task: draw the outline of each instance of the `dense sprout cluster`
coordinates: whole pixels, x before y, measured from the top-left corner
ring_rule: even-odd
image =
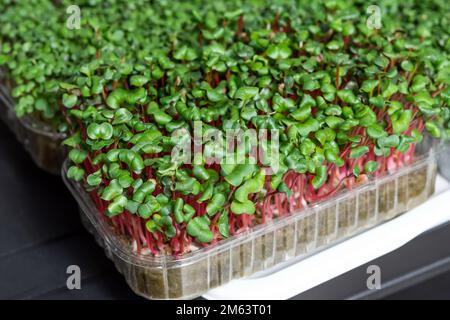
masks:
[[[229,1],[221,3],[202,1],[137,1],[130,4],[120,1],[86,1],[87,20],[85,34],[75,41],[67,35],[64,40],[87,49],[74,54],[69,74],[50,73],[49,77],[58,81],[57,94],[50,94],[39,85],[23,92],[21,99],[51,97],[63,106],[57,114],[71,135],[65,143],[71,147],[69,177],[83,184],[92,197],[101,213],[108,216],[116,231],[131,239],[138,252],[165,253],[179,255],[198,247],[216,242],[254,226],[284,215],[410,163],[414,157],[414,149],[425,131],[438,138],[449,137],[450,73],[449,7],[444,0],[424,1],[378,1],[382,14],[382,29],[371,28],[367,23],[366,3],[362,1],[281,1],[274,5],[264,1]],[[239,133],[249,129],[257,131],[271,130],[260,158],[253,158],[254,146],[246,139],[237,142],[244,147],[244,163],[225,162],[225,156],[235,160],[239,155],[224,148],[229,129]],[[26,69],[14,68],[26,43],[19,41],[5,51],[15,53],[5,56],[18,89],[38,82],[36,77],[25,80]],[[189,159],[174,157],[173,150],[181,142],[202,149],[202,153],[192,155]],[[28,112],[39,110],[38,104],[30,102]],[[272,146],[278,141],[276,168]],[[200,131],[201,141],[195,141],[196,130]],[[214,132],[213,139],[204,132]]]
[[[189,33],[192,19],[192,11],[194,7],[190,2],[178,1],[175,7],[172,1],[120,0],[98,1],[87,0],[77,1],[81,14],[80,29],[69,29],[66,24],[72,12],[65,10],[73,4],[69,1],[36,0],[24,1],[16,1],[4,0],[0,5],[1,14],[0,19],[0,66],[7,77],[8,86],[16,103],[16,111],[18,118],[28,114],[51,125],[57,131],[67,132],[67,124],[59,112],[62,98],[59,84],[72,81],[82,65],[98,58],[131,63],[141,60],[155,52],[168,53],[178,39]]]

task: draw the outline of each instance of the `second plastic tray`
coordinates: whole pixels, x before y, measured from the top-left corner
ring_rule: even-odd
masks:
[[[194,298],[211,289],[234,279],[244,277],[294,260],[303,258],[327,247],[337,243],[395,217],[427,200],[433,192],[436,173],[436,160],[434,150],[427,145],[425,154],[419,155],[413,163],[351,190],[347,190],[330,199],[295,212],[266,224],[259,226],[212,246],[189,253],[180,258],[165,256],[138,255],[129,240],[116,234],[106,218],[101,216],[90,197],[80,185],[66,178],[67,162],[63,169],[64,180],[80,206],[81,218],[86,227],[90,231],[125,278],[130,287],[138,294],[150,299],[179,299]]]
[[[37,166],[46,171],[53,174],[59,174],[67,153],[62,143],[66,136],[65,134],[56,132],[42,122],[37,121],[30,116],[25,116],[21,118],[17,117],[14,111],[14,106],[13,102],[4,86],[0,85],[0,115],[1,119],[15,135],[19,142],[21,142],[29,153]]]

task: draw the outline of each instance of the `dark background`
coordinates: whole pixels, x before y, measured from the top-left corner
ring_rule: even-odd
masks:
[[[0,122],[0,299],[140,299],[131,290],[94,240],[84,229],[79,220],[78,207],[59,177],[47,174],[36,167],[27,154],[9,131]],[[400,249],[349,272],[302,294],[295,298],[306,299],[382,298],[391,299],[450,299],[450,225],[444,225],[421,236]],[[365,287],[367,277],[366,270],[368,264],[378,264],[382,271],[382,290],[368,291]],[[81,290],[68,290],[66,286],[67,277],[66,270],[69,265],[78,265],[81,269]]]

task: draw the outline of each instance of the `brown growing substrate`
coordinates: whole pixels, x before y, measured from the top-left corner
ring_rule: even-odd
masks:
[[[318,232],[317,245],[320,246],[328,244],[336,236],[337,222],[337,205],[333,204],[332,206],[326,207],[317,212],[319,229]]]
[[[114,260],[118,269],[125,277],[132,289],[138,294],[151,299],[169,299],[192,298],[210,289],[226,283],[233,279],[244,277],[256,272],[262,271],[295,257],[303,257],[374,226],[380,222],[388,220],[418,205],[427,199],[433,192],[436,173],[435,164],[419,166],[416,170],[379,184],[377,189],[364,189],[329,205],[317,207],[295,223],[287,224],[268,233],[260,234],[249,240],[229,249],[211,253],[208,258],[195,260],[191,263],[168,267],[150,268],[135,265],[114,256],[114,252],[107,251],[107,255]],[[105,247],[102,238],[91,226],[86,226],[96,237],[100,244]],[[129,242],[125,237],[119,237],[126,247]],[[84,222],[89,224],[88,220],[84,217]]]
[[[364,226],[370,223],[374,223],[376,221],[377,207],[376,208],[377,197],[376,190],[368,190],[360,193],[358,197],[358,228],[364,228]],[[402,208],[401,212],[406,211],[406,208]],[[403,176],[399,178],[405,178]]]

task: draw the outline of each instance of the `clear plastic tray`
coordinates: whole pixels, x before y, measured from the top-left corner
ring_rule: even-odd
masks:
[[[17,117],[14,111],[13,102],[4,86],[0,84],[0,118],[15,135],[19,142],[21,142],[29,153],[37,166],[46,171],[53,174],[59,174],[63,163],[66,158],[67,153],[65,148],[62,143],[66,136],[65,134],[56,132],[51,128],[43,123],[36,120],[29,116],[25,116],[21,118]]]
[[[62,169],[63,179],[80,206],[81,219],[86,227],[95,237],[98,243],[104,248],[107,255],[115,264],[135,293],[149,299],[185,299],[197,297],[210,289],[226,283],[234,279],[249,276],[257,272],[266,271],[270,268],[296,261],[355,235],[403,213],[427,200],[434,191],[437,164],[436,166],[435,148],[428,146],[422,146],[423,154],[416,155],[415,162],[383,177],[375,179],[350,191],[344,191],[331,199],[315,204],[263,225],[257,226],[250,230],[206,248],[187,254],[180,258],[165,256],[159,257],[140,255],[133,251],[130,242],[115,233],[107,219],[101,216],[87,192],[80,185],[66,178],[67,162]]]

